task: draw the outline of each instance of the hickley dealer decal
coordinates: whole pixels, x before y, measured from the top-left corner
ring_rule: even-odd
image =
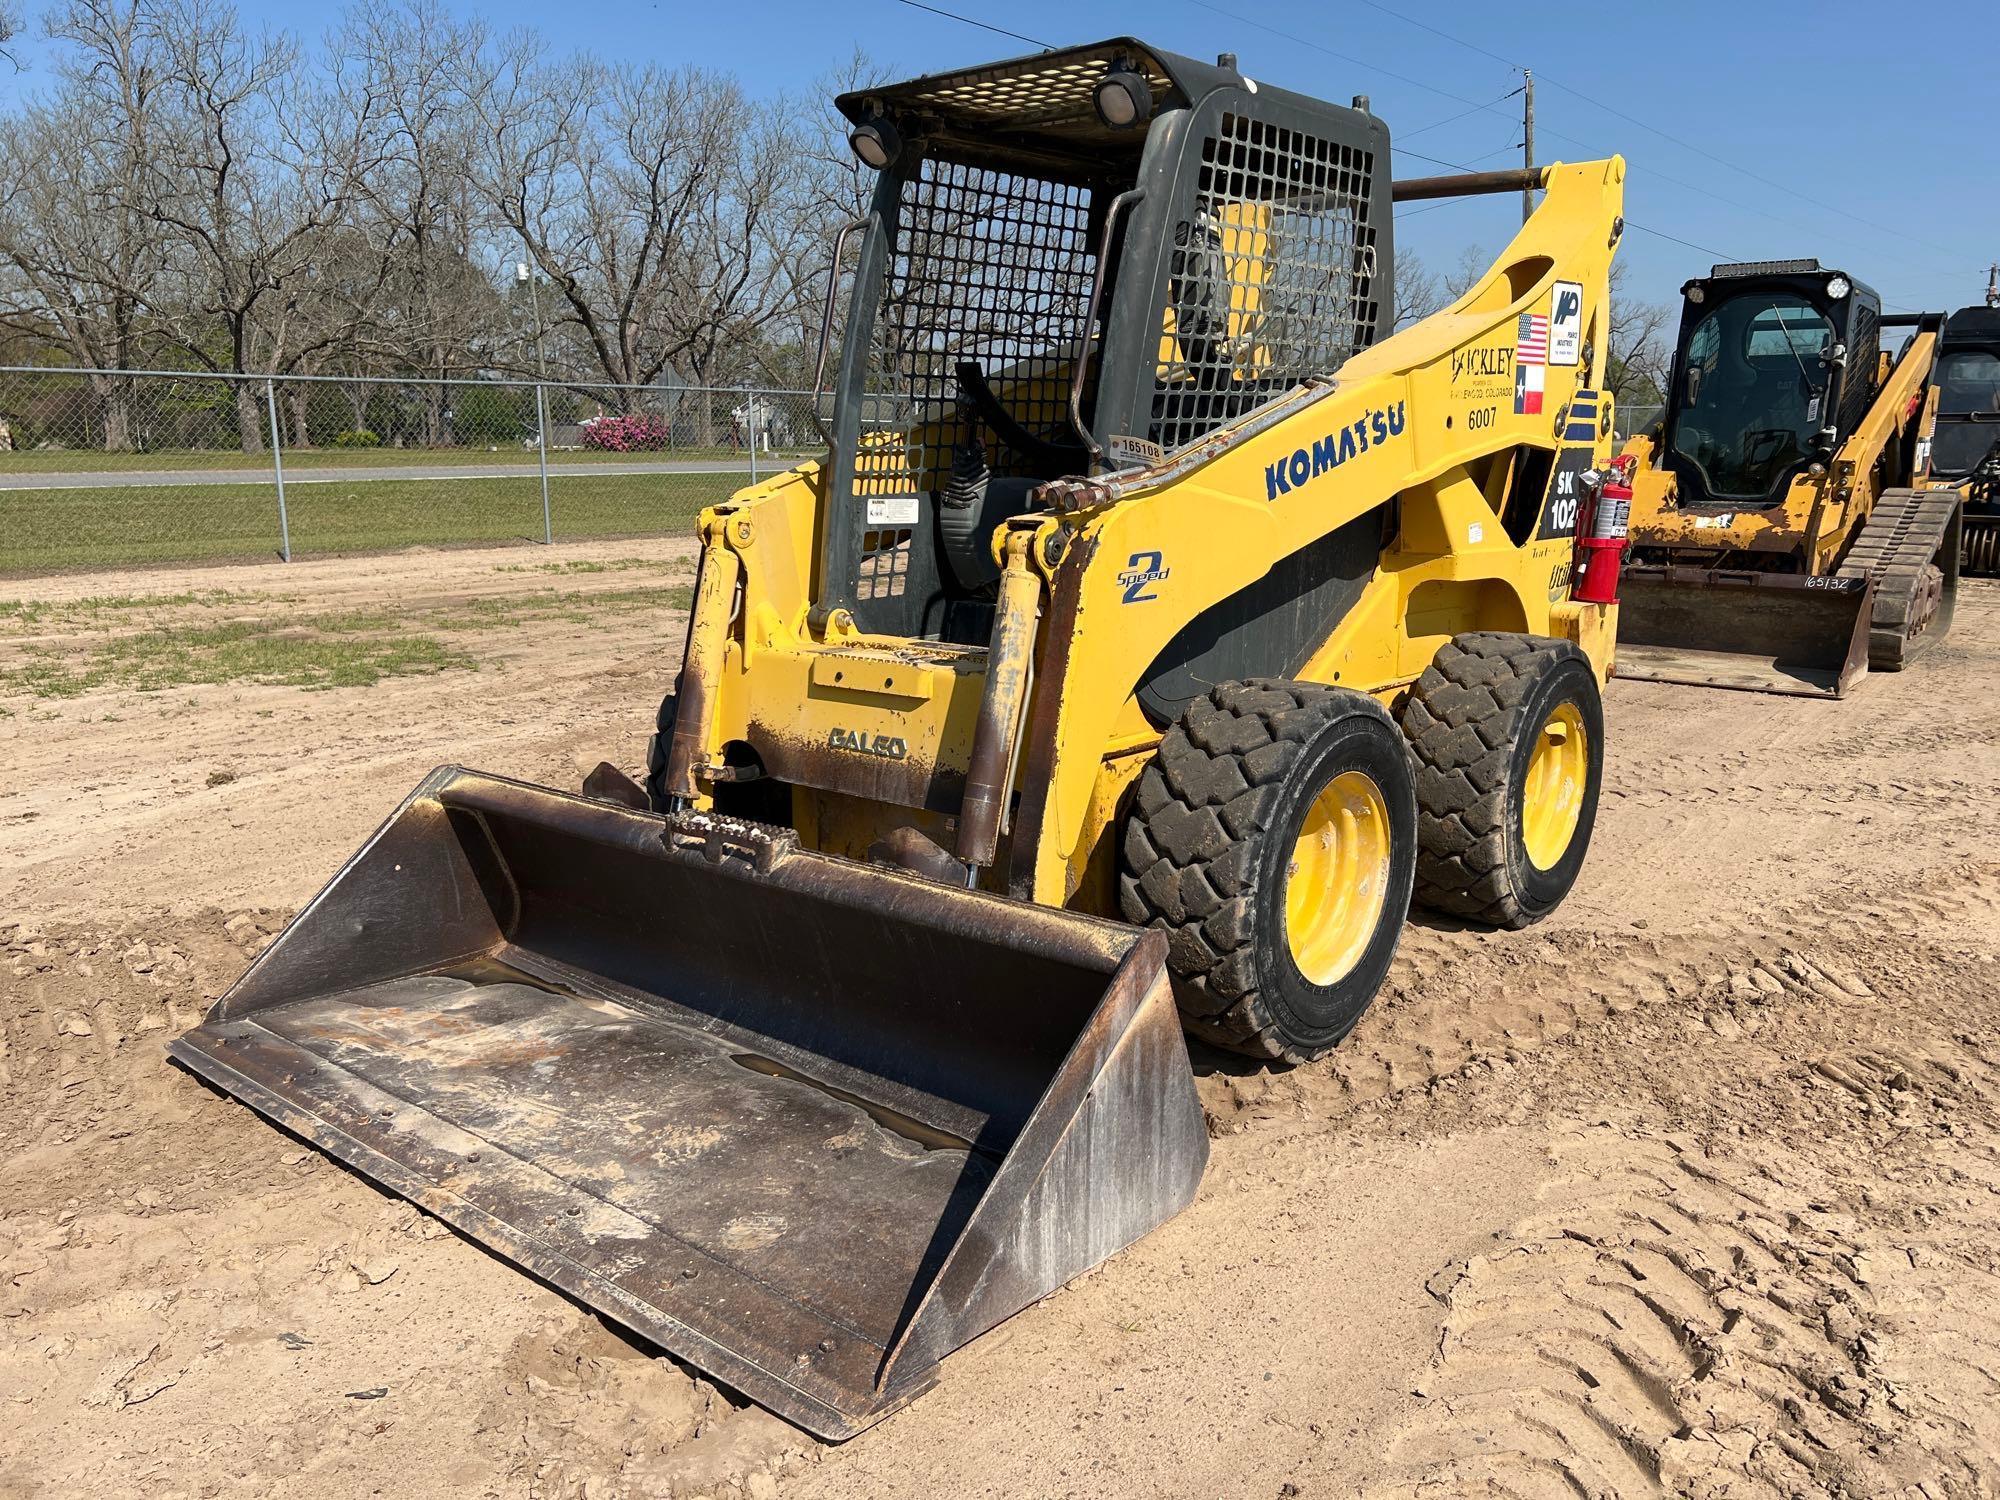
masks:
[[[1266,467],[1267,501],[1302,488],[1310,481],[1373,447],[1379,447],[1403,434],[1405,426],[1405,403],[1399,401],[1393,406],[1375,410],[1359,420],[1325,435],[1308,447],[1300,447],[1288,457]]]

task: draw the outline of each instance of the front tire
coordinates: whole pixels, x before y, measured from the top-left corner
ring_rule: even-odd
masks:
[[[1120,904],[1129,920],[1164,930],[1182,1019],[1191,1035],[1245,1055],[1297,1064],[1326,1053],[1349,1033],[1383,982],[1405,919],[1415,876],[1416,812],[1409,762],[1399,733],[1386,711],[1366,694],[1309,683],[1262,679],[1219,685],[1188,707],[1140,778],[1121,842]]]
[[[1601,788],[1604,733],[1600,693],[1587,657],[1571,642],[1522,634],[1477,633],[1458,636],[1444,647],[1408,693],[1401,719],[1415,765],[1419,839],[1415,900],[1430,910],[1504,928],[1525,928],[1554,910],[1574,884],[1588,849]]]

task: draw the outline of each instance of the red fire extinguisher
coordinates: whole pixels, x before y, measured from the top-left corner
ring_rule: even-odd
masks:
[[[1581,603],[1616,604],[1621,563],[1628,541],[1632,480],[1636,460],[1628,456],[1614,460],[1602,478],[1593,512],[1585,512],[1591,524],[1579,530],[1572,597]]]

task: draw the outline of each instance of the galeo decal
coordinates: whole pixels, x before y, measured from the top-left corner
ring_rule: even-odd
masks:
[[[1152,601],[1158,597],[1151,589],[1151,585],[1169,578],[1170,569],[1163,565],[1163,553],[1159,551],[1134,552],[1128,560],[1127,569],[1116,576],[1122,591],[1122,602],[1126,604]]]
[[[907,745],[903,738],[868,734],[858,731],[836,728],[830,731],[827,743],[829,748],[886,759],[900,761],[907,758]]]
[[[1402,435],[1405,429],[1405,403],[1400,401],[1392,406],[1374,410],[1365,416],[1322,437],[1308,447],[1299,448],[1286,458],[1266,466],[1267,501],[1301,488],[1315,478],[1357,456]]]

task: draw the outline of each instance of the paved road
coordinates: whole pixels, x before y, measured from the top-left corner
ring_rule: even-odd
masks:
[[[131,470],[42,473],[0,472],[0,491],[204,485],[271,485],[270,469],[233,469]],[[286,484],[408,480],[484,480],[500,478],[538,479],[538,468],[533,463],[441,465],[425,464],[330,468],[286,465]],[[738,474],[749,477],[745,459],[605,463],[557,462],[549,464],[549,477],[685,474]],[[797,459],[759,455],[759,473],[769,473],[788,466]]]

